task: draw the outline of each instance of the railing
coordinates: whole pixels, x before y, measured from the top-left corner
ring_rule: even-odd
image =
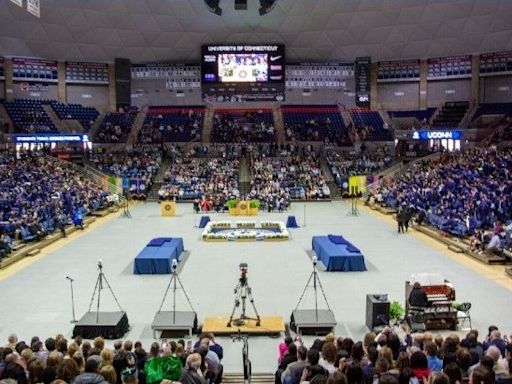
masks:
[[[109,182],[109,176],[91,167],[92,166],[85,165],[82,167],[74,163],[68,161],[45,155],[45,159],[52,162],[56,163],[63,164],[72,169],[83,177],[87,179],[91,180],[95,183],[104,187],[107,187],[109,192],[118,196],[120,203],[124,203],[124,198],[122,188],[116,185]]]

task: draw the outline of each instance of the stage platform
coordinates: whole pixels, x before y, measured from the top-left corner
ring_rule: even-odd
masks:
[[[328,309],[321,309],[317,310],[311,309],[303,309],[301,310],[294,310],[291,315],[290,326],[292,330],[299,334],[318,335],[325,335],[332,332],[337,323],[333,312]]]
[[[73,330],[73,338],[81,336],[85,339],[93,339],[98,336],[100,336],[106,339],[117,339],[123,337],[125,333],[129,331],[129,324],[126,312],[116,311],[118,312],[101,312],[100,310],[97,317],[97,312],[87,312],[76,324]]]
[[[205,317],[202,328],[202,332],[214,333],[216,335],[225,335],[236,334],[240,329],[240,333],[255,335],[279,335],[280,333],[285,331],[285,325],[283,317],[277,316],[261,316],[261,326],[256,326],[256,322],[252,320],[247,320],[245,325],[240,327],[234,326],[228,327],[226,326],[229,320],[229,317]]]
[[[190,311],[177,311],[174,313],[171,311],[161,311],[156,313],[151,327],[153,330],[154,337],[156,338],[156,331],[183,331],[190,336],[197,331],[197,313]]]

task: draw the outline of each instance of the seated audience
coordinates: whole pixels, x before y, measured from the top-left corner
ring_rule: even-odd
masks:
[[[86,179],[73,169],[58,161],[46,158],[37,152],[21,153],[20,159],[7,158],[7,161],[0,161],[0,230],[1,234],[0,247],[4,256],[13,250],[13,239],[25,241],[40,240],[56,229],[71,223],[71,219],[79,215],[83,218],[90,213],[102,208],[109,206],[109,193],[91,181]]]
[[[512,149],[500,150],[492,147],[484,149],[474,149],[461,153],[445,154],[440,160],[419,163],[400,175],[400,178],[384,184],[372,193],[375,200],[390,207],[395,208],[404,204],[410,207],[416,212],[423,212],[425,221],[443,231],[459,236],[466,236],[472,234],[479,228],[493,228],[496,222],[506,223],[512,220],[512,204],[508,197],[512,192],[512,176],[509,170],[512,169]],[[499,248],[496,238],[492,252]],[[506,235],[502,232],[498,232],[499,237]],[[483,247],[489,242],[489,237]],[[476,249],[476,240],[473,245]]]

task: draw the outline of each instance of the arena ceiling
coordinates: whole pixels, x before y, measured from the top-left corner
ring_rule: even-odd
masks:
[[[280,0],[271,12],[263,16],[258,14],[259,0],[248,0],[248,11],[234,11],[234,0],[220,0],[223,16],[210,13],[203,0],[41,0],[41,15],[40,20],[8,0],[0,0],[0,55],[38,57],[65,60],[94,61],[112,61],[117,57],[130,58],[133,63],[166,61],[177,62],[199,62],[200,45],[210,43],[286,43],[287,61],[333,61],[352,60],[358,56],[371,56],[374,61],[393,59],[421,58],[459,54],[512,50],[512,0]]]

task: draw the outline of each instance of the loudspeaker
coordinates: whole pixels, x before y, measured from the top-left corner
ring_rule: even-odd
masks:
[[[247,0],[235,0],[235,10],[247,10],[248,6],[247,5]]]
[[[387,298],[387,295],[383,294],[367,294],[366,297],[366,325],[371,331],[376,327],[389,325],[390,303]]]
[[[116,104],[117,108],[122,107],[131,106],[131,63],[129,59],[115,58],[115,76],[116,98]]]

